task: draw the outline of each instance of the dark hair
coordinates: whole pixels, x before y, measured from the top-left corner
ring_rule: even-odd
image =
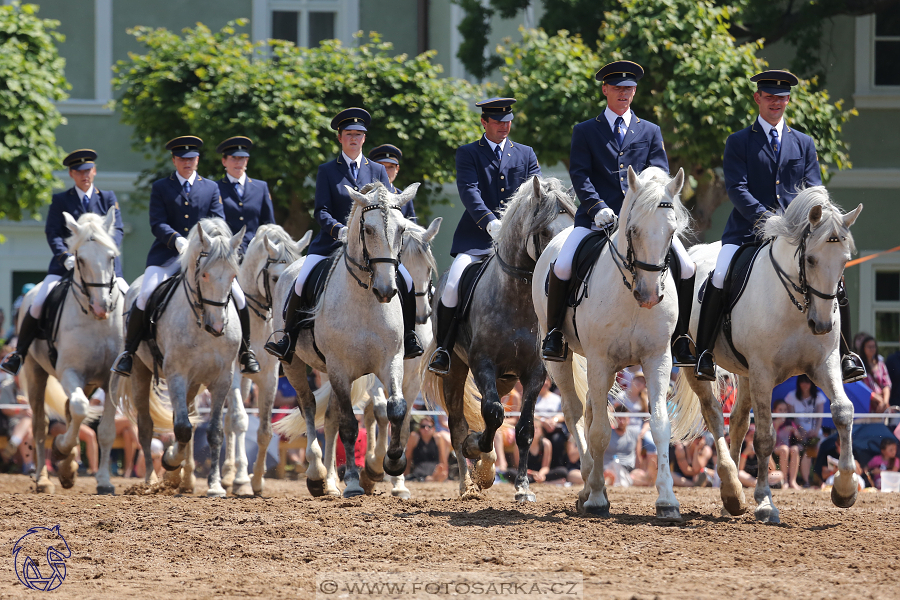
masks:
[[[811,398],[815,400],[817,397],[818,392],[818,388],[806,374],[801,374],[797,376],[795,393],[798,400],[801,399],[801,383],[810,383],[810,388]]]
[[[897,440],[887,437],[881,440],[880,447],[880,451],[884,451],[889,445],[896,445],[898,444]]]
[[[877,363],[878,353],[878,349],[877,340],[871,335],[867,334],[861,341],[859,348],[859,352],[864,362],[867,367],[874,367]],[[869,341],[875,342],[875,353],[870,364],[866,355],[865,348]]]

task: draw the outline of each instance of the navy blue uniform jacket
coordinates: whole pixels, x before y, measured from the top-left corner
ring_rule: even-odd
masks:
[[[248,246],[260,225],[275,223],[272,199],[266,182],[245,177],[245,181],[243,198],[239,198],[234,185],[226,176],[217,182],[222,200],[226,221],[234,235],[243,227],[247,227],[240,249],[241,255],[245,254]]]
[[[356,180],[351,176],[349,167],[341,154],[335,159],[319,166],[316,181],[315,204],[314,217],[321,229],[309,247],[308,253],[327,256],[340,247],[337,237],[341,228],[346,224],[353,202],[344,185],[358,191],[367,184],[379,181],[391,190],[391,184],[383,166],[375,161],[369,161],[364,155],[361,159],[361,165]]]
[[[218,186],[214,181],[197,176],[188,197],[186,197],[174,171],[170,176],[156,181],[152,186],[149,208],[150,223],[152,232],[155,237],[147,258],[146,266],[162,266],[178,256],[174,241],[179,237],[187,237],[190,230],[201,218],[218,217],[224,219],[223,205]]]
[[[787,206],[800,189],[821,184],[821,175],[814,142],[811,137],[791,128],[785,123],[782,135],[782,147],[777,158],[757,118],[750,126],[729,136],[726,142],[723,164],[725,182],[728,195],[735,208],[728,219],[722,239],[723,243],[739,245],[757,240],[754,227],[759,219]]]
[[[669,167],[660,128],[651,122],[637,118],[632,110],[631,122],[620,148],[604,113],[593,119],[577,124],[573,129],[570,154],[570,176],[580,204],[576,214],[575,226],[590,228],[593,224],[596,213],[607,207],[619,215],[628,187],[627,170],[630,165],[638,174],[649,166],[659,167],[668,173]]]
[[[534,175],[542,175],[536,155],[531,147],[516,143],[507,137],[500,163],[483,135],[478,141],[459,147],[456,154],[457,185],[460,198],[466,210],[462,215],[455,231],[451,251],[452,256],[474,250],[489,250],[492,245],[492,239],[486,231],[487,224],[497,218],[501,207],[527,179]]]
[[[48,270],[48,274],[62,276],[68,273],[64,266],[65,259],[70,255],[65,240],[72,234],[66,224],[63,212],[67,212],[76,220],[86,212],[74,187],[68,190],[53,195],[45,227],[45,233],[53,255]],[[89,202],[89,211],[104,217],[111,208],[115,210],[115,222],[116,230],[114,239],[120,250],[124,232],[121,215],[115,194],[111,191],[101,191],[94,187]],[[120,256],[115,258],[115,269],[117,277],[122,277]]]

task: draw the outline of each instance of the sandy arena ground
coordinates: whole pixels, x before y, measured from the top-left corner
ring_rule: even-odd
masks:
[[[456,483],[409,484],[414,499],[405,502],[389,496],[387,483],[380,484],[379,495],[348,500],[310,498],[303,481],[267,480],[265,498],[207,500],[204,481],[199,482],[194,497],[122,495],[122,491],[135,480],[114,479],[118,496],[93,496],[94,479],[80,478],[72,490],[62,490],[57,481],[57,495],[39,496],[26,476],[0,475],[0,527],[7,560],[0,584],[0,598],[37,597],[16,580],[12,558],[13,543],[32,526],[59,526],[72,551],[64,583],[54,592],[58,597],[104,599],[132,597],[174,600],[215,597],[314,598],[317,571],[564,571],[584,574],[585,598],[900,598],[900,494],[864,493],[850,510],[835,509],[826,492],[775,490],[782,526],[758,525],[750,513],[731,519],[721,518],[717,489],[677,489],[685,522],[678,526],[659,526],[653,521],[655,489],[611,490],[612,518],[603,521],[575,514],[575,489],[536,484],[537,503],[516,505],[511,484],[497,484],[479,501],[458,501]]]

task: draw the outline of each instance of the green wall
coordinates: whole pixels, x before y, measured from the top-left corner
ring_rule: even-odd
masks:
[[[382,35],[383,40],[393,43],[396,54],[406,54],[411,57],[417,55],[417,0],[360,0],[360,10],[359,29],[367,33],[374,31]]]
[[[95,28],[94,2],[84,0],[77,2],[62,0],[49,0],[40,3],[40,10],[38,14],[41,18],[60,20],[60,24],[57,31],[65,36],[65,41],[59,45],[59,53],[66,59],[65,74],[72,87],[68,94],[74,99],[91,99],[95,97],[95,65],[94,60]],[[85,49],[90,49],[89,53],[85,54]]]

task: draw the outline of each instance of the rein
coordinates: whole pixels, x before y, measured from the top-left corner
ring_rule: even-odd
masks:
[[[259,300],[254,296],[245,291],[245,297],[249,302],[248,306],[262,321],[267,321],[271,316],[271,309],[273,300],[270,287],[269,278],[269,267],[274,264],[286,264],[287,260],[267,257],[265,265],[256,278],[257,290],[259,289],[259,278],[263,276],[263,288],[264,294],[263,301]]]
[[[662,279],[660,285],[660,291],[664,290],[665,282],[665,273],[669,267],[670,254],[667,250],[663,263],[656,264],[648,263],[637,260],[633,247],[630,228],[626,233],[627,244],[625,257],[620,253],[611,239],[611,232],[614,224],[602,229],[607,239],[607,245],[611,250],[610,255],[622,276],[624,286],[631,292],[633,288],[633,283],[636,278],[638,269],[651,272],[660,272]],[[662,201],[656,208],[663,208],[674,209],[673,203],[668,201]],[[625,272],[631,273],[632,282],[628,282]]]
[[[209,253],[201,250],[195,263],[195,281],[196,291],[187,282],[187,277],[182,277],[182,285],[190,308],[196,319],[197,326],[203,329],[212,335],[218,337],[224,334],[227,328],[227,310],[224,319],[225,325],[221,333],[217,333],[213,330],[208,325],[204,327],[202,322],[205,316],[205,306],[226,307],[231,300],[232,294],[229,286],[229,291],[228,295],[224,301],[215,301],[204,298],[199,283],[199,276],[198,272],[201,259],[208,257]],[[195,302],[192,295],[196,295],[197,301]]]
[[[401,207],[380,202],[379,203],[367,205],[361,209],[359,220],[359,237],[363,252],[363,262],[359,263],[350,256],[347,250],[347,244],[345,243],[343,248],[344,262],[346,269],[361,287],[367,291],[373,283],[374,271],[370,265],[378,263],[385,263],[392,264],[398,270],[400,262],[398,258],[384,258],[378,257],[374,258],[370,257],[365,240],[363,221],[364,214],[371,210],[379,209],[384,210],[388,208],[401,211]],[[354,272],[350,267],[350,263],[360,271],[368,275],[368,284],[364,283]],[[400,247],[395,254],[399,257],[402,247],[402,234],[397,236],[400,241]]]
[[[813,295],[825,300],[834,300],[837,294],[826,294],[815,289],[807,281],[805,268],[806,258],[806,241],[811,233],[811,228],[807,226],[795,255],[798,259],[799,283],[795,283],[778,263],[773,254],[774,243],[770,245],[769,257],[778,277],[794,306],[802,313],[807,312]],[[791,292],[791,288],[804,299],[804,305],[800,303]],[[838,237],[830,237],[827,242],[839,242]]]

